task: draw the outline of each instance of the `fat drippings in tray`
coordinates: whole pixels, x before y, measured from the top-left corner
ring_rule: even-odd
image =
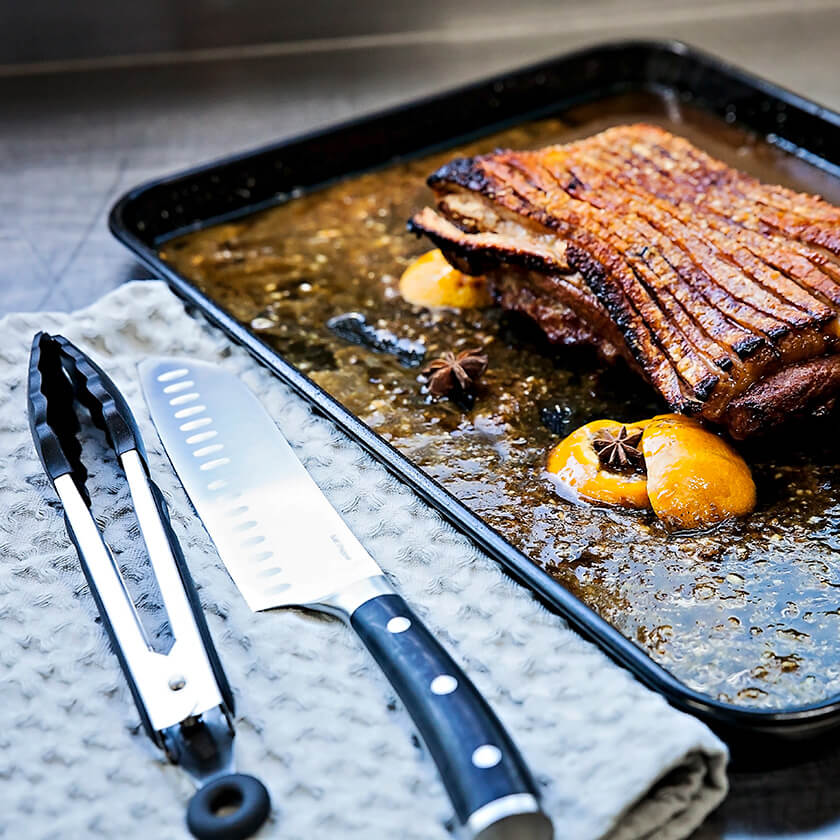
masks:
[[[432,312],[405,304],[396,289],[399,275],[412,258],[431,247],[405,232],[405,219],[430,200],[424,177],[456,153],[473,154],[499,147],[527,148],[584,137],[611,124],[643,119],[682,134],[712,154],[763,179],[822,194],[836,202],[840,191],[828,177],[742,132],[696,112],[652,97],[628,97],[514,129],[474,144],[363,175],[236,222],[191,233],[160,246],[164,259],[335,397],[689,686],[721,699],[745,705],[779,707],[819,701],[840,691],[840,668],[835,649],[840,624],[840,486],[832,421],[792,427],[741,447],[759,486],[759,507],[748,519],[705,534],[671,536],[650,515],[574,506],[559,499],[543,473],[546,452],[565,433],[590,420],[605,416],[628,422],[666,410],[654,393],[620,366],[608,367],[587,352],[549,349],[533,326],[492,309]],[[434,402],[421,392],[416,358],[389,351],[388,341],[415,351],[422,341],[428,361],[447,351],[482,346],[490,365],[472,409],[446,400]],[[344,319],[343,328],[375,331],[384,344],[372,349],[327,326],[329,319],[356,312],[365,320]]]

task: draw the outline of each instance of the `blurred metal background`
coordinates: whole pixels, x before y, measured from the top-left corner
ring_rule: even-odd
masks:
[[[189,166],[591,44],[622,38],[680,38],[834,107],[840,109],[840,0],[463,0],[274,0],[146,0],[142,4],[111,0],[0,0],[0,287],[0,312],[49,308],[69,310],[87,304],[122,281],[147,274],[107,232],[108,207],[124,191],[138,182]]]
[[[447,41],[453,44],[555,34],[563,39],[596,41],[615,30],[628,29],[637,37],[661,35],[663,30],[679,30],[681,37],[690,36],[692,25],[755,17],[838,9],[838,0],[587,0],[417,0],[153,0],[140,3],[99,0],[0,0],[0,65],[84,61],[140,55],[217,51],[273,45],[294,49],[324,48],[326,41],[352,46]]]

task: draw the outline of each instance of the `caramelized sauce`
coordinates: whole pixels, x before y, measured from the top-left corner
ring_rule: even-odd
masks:
[[[559,118],[528,124],[464,146],[355,177],[237,221],[186,234],[161,245],[161,254],[171,265],[463,501],[547,571],[690,686],[720,699],[756,707],[779,707],[819,701],[840,691],[840,475],[831,419],[787,428],[774,436],[741,447],[758,483],[759,505],[753,516],[703,534],[669,535],[651,515],[576,506],[559,498],[543,471],[546,454],[565,432],[600,416],[629,422],[667,410],[652,390],[622,367],[606,367],[589,352],[552,349],[531,326],[494,310],[428,312],[404,303],[397,292],[397,279],[409,260],[432,247],[405,232],[406,219],[431,199],[424,178],[456,154],[472,154],[501,146],[530,148],[584,137],[612,124],[645,119],[682,134],[712,154],[759,177],[840,200],[840,186],[828,176],[748,134],[667,97],[632,96],[578,108]],[[421,392],[417,367],[398,354],[379,352],[347,341],[326,325],[329,319],[348,312],[362,313],[370,326],[405,342],[423,342],[428,361],[447,351],[482,346],[491,363],[473,407],[432,401]]]

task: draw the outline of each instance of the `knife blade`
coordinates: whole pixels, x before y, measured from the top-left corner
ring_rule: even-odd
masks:
[[[139,365],[142,388],[160,438],[174,468],[230,574],[251,609],[257,611],[286,606],[301,606],[330,613],[344,619],[360,637],[403,701],[437,765],[459,821],[472,836],[487,840],[549,840],[553,835],[551,823],[541,809],[536,786],[513,740],[473,684],[390,584],[381,569],[320,490],[257,397],[238,378],[215,364],[180,358],[148,359]]]

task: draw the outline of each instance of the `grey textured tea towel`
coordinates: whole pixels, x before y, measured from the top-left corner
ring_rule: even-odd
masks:
[[[25,376],[30,340],[38,329],[62,333],[85,349],[113,376],[138,418],[156,480],[164,491],[218,648],[237,697],[237,747],[240,769],[259,775],[271,789],[275,812],[259,837],[349,840],[445,840],[451,827],[451,809],[429,756],[416,744],[409,719],[360,643],[341,623],[292,610],[252,614],[227,575],[163,453],[139,390],[135,364],[147,355],[183,355],[222,363],[257,393],[318,482],[361,540],[484,693],[516,740],[539,782],[559,839],[685,838],[726,795],[726,749],[703,724],[674,710],[574,633],[331,424],[204,320],[192,317],[162,282],[127,284],[81,312],[10,315],[0,321],[0,448],[3,460],[0,511],[0,834],[10,838],[185,838],[184,807],[192,790],[184,774],[168,765],[143,734],[127,688],[101,628],[51,488],[41,471],[26,422]],[[114,481],[113,464],[97,466],[88,459],[97,516],[139,602],[144,621],[153,629],[162,623],[158,599],[143,576],[145,557],[135,537],[125,486]]]

